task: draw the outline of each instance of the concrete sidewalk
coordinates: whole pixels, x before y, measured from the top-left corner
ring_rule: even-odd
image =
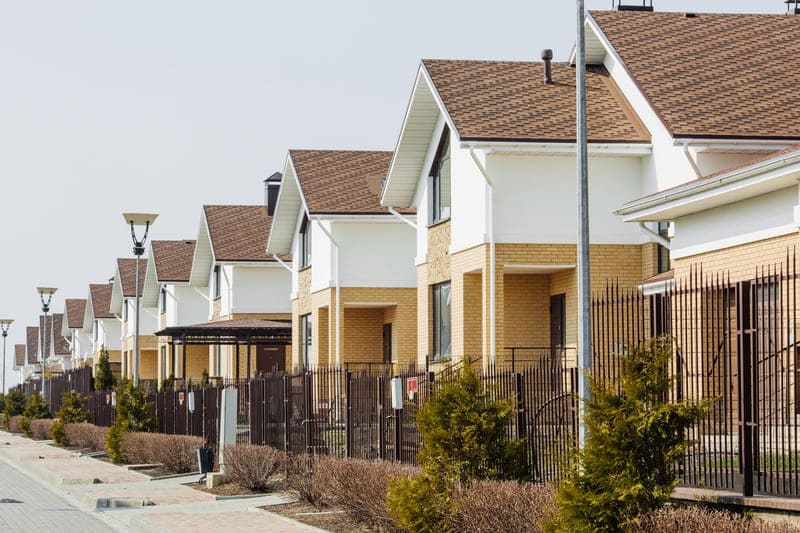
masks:
[[[253,498],[216,500],[215,496],[183,485],[198,480],[197,474],[156,481],[143,474],[50,445],[0,431],[0,460],[24,474],[41,482],[50,490],[73,505],[117,531],[178,532],[187,531],[229,531],[318,532],[322,530],[258,508],[292,501],[286,495],[276,494]]]

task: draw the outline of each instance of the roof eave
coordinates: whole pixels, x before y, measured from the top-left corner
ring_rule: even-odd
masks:
[[[293,243],[296,224],[300,211],[304,210],[307,214],[310,214],[290,152],[287,156],[282,182],[272,219],[270,231],[265,251],[268,256],[289,254]]]

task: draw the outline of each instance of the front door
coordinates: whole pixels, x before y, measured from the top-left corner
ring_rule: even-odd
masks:
[[[559,357],[566,342],[565,335],[565,325],[566,319],[565,306],[566,294],[559,294],[550,296],[550,344],[553,354],[554,360]]]
[[[285,371],[285,346],[281,345],[258,345],[256,352],[256,372],[267,373],[277,371]]]
[[[383,325],[383,363],[392,363],[392,324],[388,323]]]

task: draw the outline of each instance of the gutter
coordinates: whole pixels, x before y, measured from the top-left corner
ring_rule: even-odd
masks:
[[[490,262],[489,269],[491,273],[489,280],[489,293],[490,305],[489,313],[490,359],[491,368],[495,366],[496,358],[496,276],[495,241],[493,223],[493,198],[494,182],[486,169],[477,156],[474,146],[469,145],[469,152],[473,161],[481,173],[488,186],[487,231],[489,235],[489,246]]]
[[[334,267],[335,275],[335,292],[336,304],[335,313],[336,319],[335,342],[335,366],[337,369],[341,367],[341,297],[339,273],[339,244],[322,224],[319,215],[313,219],[334,247],[335,251]]]

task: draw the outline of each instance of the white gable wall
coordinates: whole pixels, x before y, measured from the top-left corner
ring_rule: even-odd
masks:
[[[108,350],[119,350],[121,347],[121,322],[115,318],[97,319],[98,332],[96,349],[100,349],[103,345]]]
[[[237,265],[233,267],[233,279],[234,289],[232,293],[232,313],[291,313],[290,293],[291,281],[291,274],[278,264],[263,266]]]
[[[675,219],[675,236],[672,241],[672,258],[680,258],[796,232],[797,228],[794,222],[794,209],[798,201],[798,190],[796,186],[780,190]]]
[[[206,297],[193,287],[185,286],[167,285],[166,327],[185,326],[206,322],[208,318],[208,302]],[[207,297],[207,288],[200,289]]]
[[[334,222],[332,234],[340,246],[340,285],[344,287],[416,287],[416,272],[414,259],[416,232],[408,225],[396,219],[387,218],[383,221]]]

